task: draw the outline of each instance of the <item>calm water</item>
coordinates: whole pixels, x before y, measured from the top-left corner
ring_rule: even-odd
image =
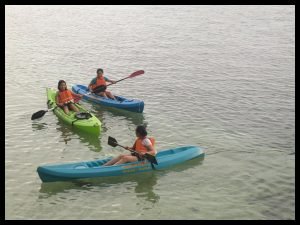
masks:
[[[5,213],[6,219],[208,219],[295,219],[295,6],[6,6],[5,11]],[[125,152],[120,148],[111,148],[107,143],[108,136],[114,136],[120,144],[129,145],[133,144],[135,126],[147,122],[149,135],[155,136],[158,150],[187,145],[199,145],[207,151],[204,160],[193,160],[166,170],[137,175],[102,179],[92,179],[69,182],[42,183],[35,169],[42,164],[88,160],[117,155]],[[69,87],[75,84],[87,84],[95,76],[97,67],[102,67],[108,77],[115,80],[123,78],[137,70],[146,70],[144,75],[123,81],[109,88],[114,94],[145,100],[144,114],[139,114],[106,108],[85,102],[81,103],[101,120],[103,132],[96,138],[75,131],[60,122],[51,111],[37,121],[30,121],[31,114],[46,107],[45,87],[56,87],[59,78],[66,80]]]

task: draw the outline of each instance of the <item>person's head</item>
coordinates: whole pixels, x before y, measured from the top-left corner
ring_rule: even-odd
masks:
[[[103,74],[103,69],[99,68],[98,70],[97,68],[97,77],[101,77]]]
[[[67,86],[65,81],[63,80],[59,80],[58,85],[58,90],[62,91],[67,90]]]
[[[142,125],[138,125],[140,126],[137,126],[135,132],[136,132],[136,136],[140,138],[140,137],[144,137],[148,135],[147,134],[146,127]]]

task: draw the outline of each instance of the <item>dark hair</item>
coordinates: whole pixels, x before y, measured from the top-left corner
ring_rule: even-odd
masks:
[[[60,90],[59,87],[61,83],[65,83],[65,84],[67,83],[63,80],[59,80],[58,85],[58,90]]]
[[[103,69],[99,68],[98,70],[97,68],[97,74],[99,74],[99,72],[103,73]]]
[[[141,125],[139,125],[138,127],[137,125],[136,132],[137,133],[144,137],[147,136],[147,132],[145,126]]]

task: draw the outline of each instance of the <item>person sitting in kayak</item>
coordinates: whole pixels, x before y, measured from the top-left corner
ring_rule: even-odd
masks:
[[[111,92],[106,90],[106,82],[115,83],[117,83],[114,81],[109,79],[103,75],[103,69],[99,68],[98,70],[97,68],[97,77],[93,78],[88,86],[90,92],[94,92],[94,93],[103,97],[104,97],[116,100],[116,99],[112,94]],[[104,91],[97,92],[95,91],[100,88]]]
[[[107,166],[121,164],[129,162],[140,161],[144,160],[144,159],[143,155],[146,153],[150,154],[154,156],[155,156],[157,152],[154,147],[155,142],[154,138],[148,138],[147,136],[147,132],[145,127],[141,125],[138,125],[135,131],[137,139],[132,147],[126,147],[126,149],[130,150],[130,149],[134,150],[139,153],[138,154],[134,152],[135,153],[127,154],[122,154],[103,164],[103,166]]]
[[[74,100],[73,96],[75,96],[80,98],[84,95],[74,93],[71,91],[67,89],[67,86],[65,81],[64,80],[60,80],[58,83],[58,90],[56,96],[56,104],[64,110],[65,114],[69,115],[69,109],[75,111],[75,112],[79,112],[79,110],[74,104]]]

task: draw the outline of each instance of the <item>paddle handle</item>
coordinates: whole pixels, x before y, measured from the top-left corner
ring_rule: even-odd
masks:
[[[116,84],[116,83],[126,79],[131,78],[144,74],[144,70],[141,70],[137,71],[133,73],[127,77],[124,78],[117,81],[113,83],[111,83],[107,85],[106,86],[106,87],[111,85]],[[91,91],[87,92],[88,95],[92,94],[91,93]]]
[[[125,149],[130,151],[131,152],[135,153],[144,157],[151,163],[151,167],[154,169],[155,169],[153,165],[152,165],[153,163],[157,165],[158,165],[157,161],[155,157],[155,156],[152,155],[148,153],[145,153],[145,155],[138,152],[128,147],[123,146],[117,143],[116,139],[112,137],[109,136],[108,140],[108,144],[114,147],[119,146]]]
[[[83,97],[78,97],[74,98],[74,103],[78,103],[78,101]]]
[[[78,102],[82,97],[74,97],[73,100],[74,102],[73,103],[77,104]],[[57,105],[58,107],[58,104]]]
[[[151,164],[152,169],[155,169],[155,166],[154,168],[153,163],[157,165],[157,161],[155,157],[148,153],[145,153],[144,157],[148,160]],[[136,154],[141,155],[140,153],[134,150],[125,148],[124,146],[117,144],[119,146],[125,149],[130,151],[131,152],[138,153]]]
[[[137,151],[131,149],[127,149],[127,148],[119,144],[116,144],[119,146],[129,151],[139,154]]]
[[[126,79],[129,78],[130,78],[130,76],[119,80],[114,83],[111,83],[105,86],[109,86],[121,81]]]
[[[119,145],[121,144],[116,143],[117,145],[127,150],[128,150],[125,146]],[[134,151],[133,149],[132,151]]]

